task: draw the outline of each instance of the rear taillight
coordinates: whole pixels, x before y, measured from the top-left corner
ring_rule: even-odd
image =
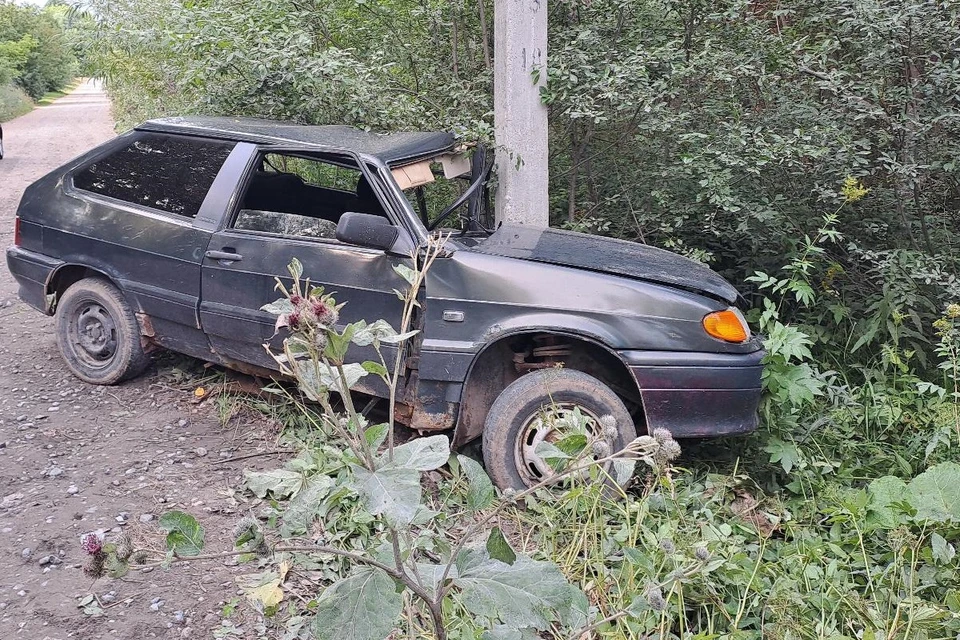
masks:
[[[21,228],[20,219],[18,215],[15,219],[14,239],[14,243],[17,247],[21,245]]]

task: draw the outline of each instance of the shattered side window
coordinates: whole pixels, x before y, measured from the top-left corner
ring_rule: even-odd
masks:
[[[134,204],[140,205],[191,218],[196,216],[211,184],[236,143],[160,134],[141,134],[128,146],[99,159],[74,175],[73,181],[75,187]]]

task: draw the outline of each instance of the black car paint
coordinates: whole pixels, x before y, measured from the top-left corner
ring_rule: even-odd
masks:
[[[410,134],[394,140],[339,127],[297,127],[265,121],[202,118],[151,121],[82,156],[29,186],[19,208],[21,244],[7,250],[8,266],[20,285],[20,298],[47,314],[53,311],[51,296],[65,267],[84,267],[110,278],[126,295],[139,316],[143,336],[171,349],[230,366],[276,369],[262,345],[274,335],[274,318],[258,308],[277,297],[273,283],[294,256],[302,261],[307,275],[345,302],[341,322],[382,317],[396,325],[402,308],[392,289],[405,285],[392,268],[427,238],[427,232],[391,177],[390,167],[451,151],[454,139],[446,134]],[[501,239],[488,245],[468,236],[453,238],[426,278],[422,335],[415,340],[401,394],[408,410],[399,412],[416,428],[427,430],[457,426],[454,443],[461,444],[480,434],[485,408],[463,416],[469,388],[488,372],[476,371],[480,357],[522,334],[549,333],[594,345],[630,371],[642,402],[647,428],[665,427],[679,437],[741,433],[756,428],[763,354],[758,336],[742,344],[729,344],[708,336],[701,325],[704,314],[728,308],[734,289],[711,272],[704,285],[704,267],[668,253],[669,278],[630,264],[617,275],[606,273],[602,256],[586,264],[571,257],[550,259],[548,246],[531,230],[500,229]],[[354,160],[375,191],[392,222],[399,227],[398,242],[389,252],[327,240],[280,237],[229,228],[255,158],[264,151],[333,154]],[[237,142],[211,186],[196,217],[190,219],[74,189],[71,173],[137,138],[138,131],[214,138]],[[623,242],[615,247],[621,266],[631,255]],[[386,390],[374,382],[362,390],[382,397]],[[606,240],[580,235],[596,251]],[[651,254],[649,249],[635,244],[638,261]],[[567,245],[578,236],[563,235]]]

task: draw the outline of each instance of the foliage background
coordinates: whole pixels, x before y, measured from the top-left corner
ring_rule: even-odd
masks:
[[[47,93],[63,88],[77,73],[77,48],[75,44],[81,31],[78,24],[78,13],[62,2],[52,2],[42,9],[32,6],[23,6],[4,0],[0,5],[0,121],[10,119],[32,108],[31,100],[39,100]]]

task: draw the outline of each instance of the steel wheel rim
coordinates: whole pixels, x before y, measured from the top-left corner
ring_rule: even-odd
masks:
[[[94,369],[104,369],[112,363],[116,356],[118,343],[116,322],[107,309],[97,300],[83,300],[72,309],[69,325],[69,342],[74,353],[84,366]]]
[[[536,447],[543,442],[555,442],[568,434],[563,434],[553,426],[545,423],[544,417],[547,409],[554,415],[562,416],[572,412],[576,407],[587,420],[588,427],[594,437],[601,435],[601,428],[599,417],[592,411],[581,405],[574,403],[559,403],[541,409],[529,416],[521,427],[514,449],[515,463],[521,477],[527,486],[531,486],[558,474],[544,458],[536,454]]]

